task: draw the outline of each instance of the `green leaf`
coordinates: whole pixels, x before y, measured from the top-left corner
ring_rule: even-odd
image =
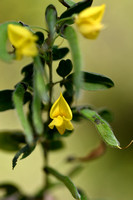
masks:
[[[16,110],[22,126],[24,130],[24,133],[26,137],[26,140],[30,145],[33,141],[33,132],[31,127],[26,116],[25,115],[23,108],[23,102],[24,96],[26,89],[24,84],[20,83],[16,86],[16,88],[13,94],[13,100]]]
[[[82,109],[84,110],[80,110],[80,113],[86,118],[93,122],[97,128],[102,138],[108,145],[113,146],[119,148],[119,143],[110,127],[108,123],[104,120],[93,110],[87,109]]]
[[[44,169],[46,173],[52,174],[54,176],[63,183],[65,184],[65,185],[71,193],[74,198],[78,200],[79,199],[80,200],[81,199],[77,189],[76,187],[68,176],[65,176],[61,174],[54,169],[50,167],[45,167]]]
[[[57,12],[55,7],[51,4],[52,5],[49,5],[46,9],[45,16],[46,20],[49,30],[51,36],[52,38],[55,31],[56,24],[57,18]]]
[[[60,20],[62,18],[66,18],[72,16],[74,14],[78,14],[79,13],[86,8],[90,7],[92,4],[93,0],[83,0],[85,1],[81,1],[75,4],[64,12],[62,14],[60,17]]]
[[[17,152],[13,159],[12,163],[12,167],[14,170],[14,168],[17,164],[17,162],[20,156],[22,156],[21,159],[23,159],[27,157],[32,153],[35,148],[35,144],[30,146],[31,145],[26,144],[28,145],[26,145]]]
[[[59,65],[56,70],[58,75],[62,77],[64,77],[68,75],[72,70],[72,63],[70,59],[66,59],[68,60],[61,60],[59,64]]]
[[[100,108],[102,109],[98,109],[97,111],[100,116],[106,121],[108,122],[112,122],[113,120],[113,115],[110,111],[105,108]]]
[[[12,109],[14,109],[13,101],[12,100],[12,96],[14,91],[12,90],[2,90],[4,91],[0,91],[0,112]],[[31,94],[29,92],[25,92],[24,97],[24,99],[23,104],[24,104],[31,100]]]
[[[2,90],[4,91],[0,91],[0,111],[5,111],[10,109],[14,109],[14,104],[13,106],[12,98],[13,90]]]
[[[67,39],[70,46],[71,51],[72,55],[74,70],[74,83],[76,91],[76,95],[78,95],[80,87],[81,87],[81,76],[82,62],[82,58],[79,45],[77,35],[75,31],[72,27],[68,26],[69,27],[65,28],[64,33],[65,38]]]
[[[73,130],[66,130],[64,134],[62,135],[58,132],[56,128],[52,129],[54,132],[54,139],[62,138],[67,137],[69,137],[73,132]],[[51,130],[51,132],[52,132],[52,131]]]
[[[64,82],[64,87],[65,85],[66,91],[68,96],[72,97],[74,94],[73,84],[70,82]]]
[[[39,31],[34,34],[38,37],[37,44],[42,45],[44,41],[44,34],[41,32]]]
[[[30,155],[34,150],[36,146],[36,144],[32,144],[34,145],[29,146],[31,145],[26,145],[25,148],[25,150],[21,158],[21,160],[24,159]]]
[[[76,106],[77,107],[73,107],[71,108],[73,115],[73,116],[72,120],[78,122],[82,120],[83,119],[81,115],[78,111],[79,108]],[[87,106],[87,108],[88,108],[88,107]]]
[[[114,86],[114,85],[113,81],[109,78],[103,75],[95,73],[86,72],[82,71],[81,74],[82,72],[81,80],[80,78],[81,84],[81,89],[87,90],[90,91],[102,90],[110,88]],[[68,82],[71,82],[69,81],[73,82],[73,77],[76,75],[74,73],[70,74],[67,78]]]
[[[42,101],[46,101],[46,103],[49,99],[47,92],[47,88],[44,80],[44,73],[43,66],[39,57],[35,57],[34,60],[34,67],[36,70],[36,84],[38,93],[40,96],[42,100]]]
[[[82,89],[87,90],[102,90],[110,88],[114,86],[114,85],[113,81],[109,78],[103,75],[95,73],[83,72],[82,71],[83,75],[82,78],[83,78],[81,86]]]
[[[73,88],[70,82],[69,88],[68,87],[67,88],[65,83],[65,88],[66,88],[66,91],[63,92],[63,96],[69,105],[71,105],[71,103],[73,102],[73,94],[75,93],[73,92]],[[72,89],[69,93],[69,89]],[[67,90],[68,89],[68,90]],[[72,92],[73,92],[73,93]]]
[[[22,68],[21,73],[22,74],[24,74],[24,76],[33,75],[33,63],[31,63],[27,65]]]
[[[10,62],[13,58],[14,56],[8,53],[7,48],[7,43],[8,37],[7,28],[9,24],[17,24],[17,25],[20,23],[16,22],[7,22],[3,24],[0,24],[0,59],[4,60],[2,61]]]
[[[58,46],[53,46],[53,51],[52,49],[53,56],[53,60],[59,60],[66,56],[69,51],[69,49],[65,47],[63,48],[58,48]]]
[[[68,174],[69,177],[72,178],[76,176],[78,174],[83,170],[83,166],[79,165],[75,166],[74,167]]]
[[[46,140],[48,141],[44,141],[44,145],[48,150],[53,151],[58,150],[64,147],[64,143],[60,140]]]
[[[13,184],[9,183],[3,183],[1,184],[0,185],[0,191],[1,189],[4,190],[6,193],[5,197],[6,196],[8,196],[13,194],[14,193],[19,192],[19,189],[17,188],[18,187]]]
[[[20,149],[20,144],[25,143],[25,138],[23,133],[19,131],[11,131],[13,132],[6,131],[2,131],[4,132],[0,132],[0,149],[6,151],[16,151]]]
[[[68,8],[73,6],[74,4],[75,6],[75,2],[71,0],[59,0],[59,2],[61,2],[64,6]]]
[[[37,134],[41,135],[43,132],[43,123],[42,118],[41,107],[42,105],[41,98],[38,91],[38,72],[37,68],[34,68],[34,91],[33,95],[32,108],[32,116],[34,127],[37,133]]]
[[[21,82],[24,82],[28,87],[28,89],[33,90],[33,63],[31,63],[27,65],[21,70],[21,74],[25,75],[24,76],[24,77]]]
[[[81,196],[81,200],[89,200],[89,199],[83,190],[78,188],[78,191]]]

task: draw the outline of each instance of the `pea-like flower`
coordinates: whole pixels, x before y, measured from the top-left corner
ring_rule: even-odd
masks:
[[[55,128],[53,127],[55,126],[61,135],[64,134],[64,133],[66,129],[71,130],[73,130],[73,126],[71,122],[69,121],[72,120],[72,112],[68,104],[62,95],[62,93],[60,93],[60,97],[56,100],[52,107],[50,111],[50,118],[53,119],[51,123],[49,124],[49,128],[51,129]]]
[[[98,35],[100,31],[103,27],[103,23],[102,25],[101,22],[105,9],[105,5],[104,4],[100,6],[86,8],[86,9],[81,12],[80,12],[78,16],[76,16],[75,22],[78,27],[79,30],[81,34],[85,37],[89,39],[96,39],[96,38]]]
[[[33,57],[37,55],[38,53],[37,47],[35,42],[36,42],[38,38],[36,37],[38,36],[33,35],[29,30],[24,27],[18,25],[10,24],[8,26],[8,36],[9,40],[14,47],[15,47],[16,51],[16,59],[20,59],[24,56],[29,56]]]

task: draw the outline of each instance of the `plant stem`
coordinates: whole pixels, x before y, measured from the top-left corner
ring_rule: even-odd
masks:
[[[42,142],[41,145],[43,151],[44,163],[44,168],[48,166],[48,151],[46,147],[45,146],[44,142]],[[45,177],[44,186],[44,191],[45,193],[45,189],[46,191],[49,185],[48,175],[49,174],[45,173]]]
[[[65,22],[69,20],[73,20],[75,18],[73,17],[66,17],[68,18],[63,18],[57,21],[56,24],[61,24],[59,23]]]
[[[49,124],[51,120],[50,117],[50,111],[52,103],[52,99],[53,87],[53,80],[52,67],[52,63],[53,59],[52,52],[53,38],[49,32],[47,40],[47,63],[49,70],[49,95],[48,110],[48,115],[47,124]],[[45,141],[46,143],[45,143],[42,142],[43,153],[44,157],[44,167],[48,167],[48,149],[46,144],[47,143],[47,136],[46,135],[46,139]],[[48,173],[46,171],[45,176],[45,182],[44,191],[46,191],[48,189],[49,185]]]
[[[35,29],[39,29],[44,31],[48,33],[48,30],[45,29],[41,27],[37,26],[30,26],[30,28]]]
[[[45,163],[45,167],[48,166],[48,151],[45,147],[44,149],[44,153]],[[48,175],[48,174],[46,172],[45,176],[46,174],[45,186],[46,190],[49,184]]]
[[[53,85],[53,81],[52,66],[52,60],[53,62],[52,53],[52,49],[50,48],[48,52],[49,56],[48,56],[49,58],[47,64],[49,68],[49,84],[50,88],[49,89],[49,96],[48,111],[48,124],[49,124],[51,120],[50,117],[50,110],[52,103],[52,99]],[[41,146],[43,147],[44,155],[45,163],[45,167],[49,166],[48,165],[48,151],[47,146],[43,146],[45,145]],[[45,189],[47,189],[49,185],[48,175],[46,172],[45,176],[46,174],[45,179],[46,179],[45,182]]]
[[[49,92],[49,99],[48,114],[48,121],[50,121],[50,110],[52,103],[52,96],[53,86],[53,82],[52,67],[52,50],[50,50],[49,53],[49,60],[48,64],[49,68],[49,87],[50,85]]]

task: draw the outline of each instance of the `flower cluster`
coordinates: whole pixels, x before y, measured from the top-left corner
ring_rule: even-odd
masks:
[[[38,53],[36,42],[38,39],[38,37],[25,27],[23,27],[19,25],[9,24],[8,27],[8,37],[11,43],[15,49],[16,59],[20,60],[23,56],[28,56],[35,57]],[[100,5],[102,6],[90,7],[85,9],[78,14],[75,18],[75,23],[83,36],[89,39],[95,39],[98,35],[103,26],[101,23],[105,8],[105,5]],[[60,96],[55,102],[52,107],[50,111],[50,118],[53,119],[49,126],[50,130],[54,128],[54,125],[62,136],[64,133],[66,129],[71,130],[73,130],[73,126],[70,121],[71,119],[72,121],[72,112],[69,106],[61,93]]]

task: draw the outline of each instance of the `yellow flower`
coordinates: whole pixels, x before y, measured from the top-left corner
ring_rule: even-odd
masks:
[[[72,130],[73,130],[73,126],[71,122],[69,121],[72,120],[72,112],[68,104],[62,95],[62,94],[61,92],[60,96],[55,102],[52,107],[50,111],[50,118],[53,119],[51,123],[49,124],[49,128],[52,129],[53,129],[55,125],[57,129],[61,135],[64,134],[65,130],[65,129]]]
[[[76,17],[75,22],[79,29],[79,30],[83,36],[89,39],[95,39],[98,35],[100,31],[103,27],[103,23],[102,25],[101,22],[105,9],[105,5],[103,4],[104,5],[94,7],[90,7],[86,9],[79,13],[80,14]]]
[[[36,43],[35,43],[37,40],[38,39],[37,36],[33,35],[29,30],[21,26],[12,24],[9,24],[8,27],[8,37],[13,46],[16,48],[16,59],[20,59],[24,56],[31,56],[33,57],[37,55],[38,53],[37,46],[36,48]]]

